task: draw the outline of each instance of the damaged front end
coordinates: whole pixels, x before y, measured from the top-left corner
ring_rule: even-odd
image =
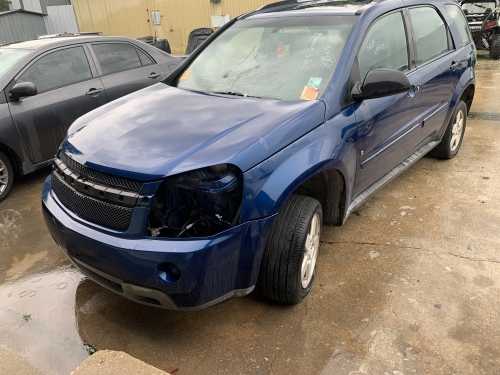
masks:
[[[214,235],[240,223],[240,212],[242,200],[242,172],[236,167],[228,163],[192,171],[169,177],[161,185],[156,193],[150,214],[148,229],[150,236],[168,238],[206,237]]]

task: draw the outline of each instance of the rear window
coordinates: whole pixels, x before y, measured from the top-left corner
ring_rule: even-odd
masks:
[[[455,41],[456,47],[462,47],[466,45],[471,42],[471,38],[468,24],[460,8],[456,5],[446,5],[445,8],[450,20],[450,26],[453,27],[456,32]]]
[[[449,43],[447,27],[443,20],[434,8],[430,7],[419,7],[409,9],[410,20],[413,28],[416,47],[416,61],[417,65],[421,65],[439,56],[449,50]]]
[[[92,46],[100,65],[104,75],[124,71],[141,67],[142,65],[136,48],[126,43],[100,43]]]

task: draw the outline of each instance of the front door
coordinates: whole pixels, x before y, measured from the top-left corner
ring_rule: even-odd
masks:
[[[84,47],[79,45],[48,52],[37,59],[17,77],[12,85],[18,82],[33,82],[37,88],[38,94],[30,97],[22,98],[18,101],[10,101],[9,105],[13,119],[20,133],[32,163],[37,164],[53,158],[59,145],[64,138],[68,127],[79,117],[105,103],[103,88],[100,79],[93,77]]]
[[[358,126],[356,145],[359,153],[359,160],[354,191],[354,195],[358,195],[380,179],[406,158],[416,151],[416,147],[421,140],[421,110],[416,104],[420,93],[414,88],[409,92],[381,98],[365,100],[359,103],[355,113]],[[370,70],[383,68],[400,70],[406,73],[410,70],[409,44],[403,16],[400,10],[376,19],[366,34],[358,54],[359,78],[363,79]],[[410,75],[410,83],[414,84]]]

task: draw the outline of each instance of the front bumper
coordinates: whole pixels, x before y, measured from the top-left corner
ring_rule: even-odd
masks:
[[[215,236],[199,239],[166,240],[143,237],[132,237],[117,233],[105,232],[81,220],[62,206],[51,189],[51,177],[45,181],[42,197],[42,206],[47,225],[53,238],[65,251],[68,256],[79,269],[94,281],[111,290],[137,302],[170,309],[199,309],[215,304],[233,296],[245,295],[251,292],[256,284],[266,237],[275,217],[270,217],[241,224]],[[164,275],[165,265],[174,265],[180,273],[178,280],[173,281]]]

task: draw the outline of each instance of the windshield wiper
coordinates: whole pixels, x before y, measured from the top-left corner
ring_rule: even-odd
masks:
[[[256,98],[262,99],[262,97],[256,96],[254,96],[238,92],[230,91],[217,91],[213,92],[210,92],[211,94],[226,95],[243,97]]]

